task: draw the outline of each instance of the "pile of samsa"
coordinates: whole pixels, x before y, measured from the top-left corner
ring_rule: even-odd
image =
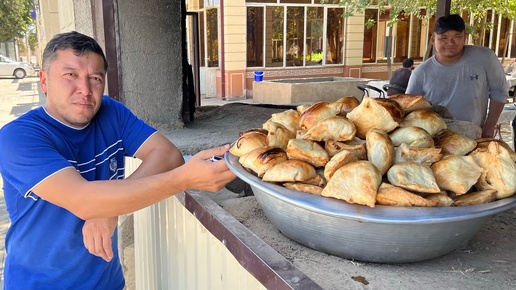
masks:
[[[507,144],[491,138],[475,140],[449,130],[445,122],[422,96],[406,95],[401,94],[385,99],[376,99],[365,97],[360,104],[355,97],[345,97],[333,102],[320,102],[310,105],[301,105],[296,108],[275,114],[260,128],[250,129],[240,133],[238,140],[231,147],[230,152],[238,157],[241,165],[264,181],[277,183],[291,189],[373,207],[377,204],[395,206],[455,206],[479,204],[512,196],[516,191],[516,154]]]

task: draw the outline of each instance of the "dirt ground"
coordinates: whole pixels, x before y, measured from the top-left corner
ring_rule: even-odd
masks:
[[[230,214],[287,259],[324,289],[442,289],[516,289],[516,209],[512,209],[496,215],[475,235],[471,241],[459,249],[442,257],[427,261],[407,264],[385,264],[365,263],[343,259],[307,248],[285,237],[270,223],[254,197],[250,196],[242,197],[225,189],[209,196]],[[194,121],[181,130],[162,131],[186,155],[194,154],[200,150],[236,141],[239,131],[260,126],[269,118],[272,113],[284,111],[286,107],[263,107],[254,105],[235,103],[229,103],[223,106],[200,107],[196,113]],[[509,125],[502,125],[502,135],[505,141],[512,145]]]

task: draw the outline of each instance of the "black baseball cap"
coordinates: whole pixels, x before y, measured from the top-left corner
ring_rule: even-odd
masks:
[[[434,28],[434,32],[437,34],[441,34],[446,32],[450,30],[454,30],[460,32],[461,32],[465,30],[465,23],[462,17],[458,14],[450,14],[450,15],[439,17],[435,23]]]

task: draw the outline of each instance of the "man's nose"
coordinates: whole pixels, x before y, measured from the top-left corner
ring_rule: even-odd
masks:
[[[84,95],[87,96],[91,94],[91,85],[88,77],[82,77],[77,79],[77,87],[76,92]]]

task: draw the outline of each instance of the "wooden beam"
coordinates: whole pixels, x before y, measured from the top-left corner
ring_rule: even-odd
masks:
[[[446,16],[450,14],[450,10],[451,0],[439,0],[437,1],[437,5],[436,16],[435,14],[436,19],[442,16]]]

